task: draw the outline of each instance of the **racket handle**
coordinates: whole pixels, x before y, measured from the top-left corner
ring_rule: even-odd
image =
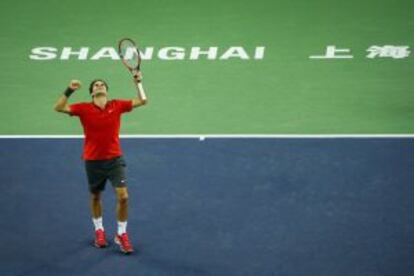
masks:
[[[147,97],[146,97],[144,89],[141,82],[137,83],[137,88],[139,97],[143,100],[147,100]]]

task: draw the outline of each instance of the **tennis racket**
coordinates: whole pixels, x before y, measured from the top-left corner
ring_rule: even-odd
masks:
[[[133,40],[128,38],[124,38],[119,41],[118,46],[118,51],[120,58],[122,62],[133,75],[134,75],[140,71],[141,61],[141,55],[139,50],[136,45],[136,44]],[[138,92],[141,99],[145,100],[147,99],[141,82],[135,82],[137,87]]]

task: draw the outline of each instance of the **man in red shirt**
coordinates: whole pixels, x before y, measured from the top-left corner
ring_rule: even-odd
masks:
[[[119,139],[120,123],[121,115],[147,103],[146,96],[144,99],[139,92],[136,98],[129,100],[108,100],[108,85],[104,80],[96,79],[90,83],[89,92],[92,97],[92,102],[76,103],[69,106],[68,99],[73,92],[81,87],[80,81],[76,80],[72,80],[62,96],[59,98],[54,107],[56,111],[79,117],[84,130],[85,137],[83,154],[91,198],[91,204],[92,218],[95,228],[95,246],[100,248],[108,246],[102,222],[102,211],[101,192],[104,190],[106,182],[109,179],[116,192],[117,198],[117,210],[118,230],[115,236],[115,241],[120,247],[121,251],[127,254],[133,252],[133,248],[130,242],[126,231],[128,212],[128,195],[125,171],[126,164],[123,157]],[[141,73],[134,74],[134,79],[137,83],[141,81]]]

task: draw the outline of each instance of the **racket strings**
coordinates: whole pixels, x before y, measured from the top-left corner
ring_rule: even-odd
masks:
[[[120,45],[120,57],[126,62],[128,66],[135,67],[137,67],[139,62],[139,55],[138,50],[134,44],[126,40],[127,41],[123,41]]]

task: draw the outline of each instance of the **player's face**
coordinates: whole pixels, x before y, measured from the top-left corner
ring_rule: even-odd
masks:
[[[105,84],[101,81],[96,81],[93,85],[92,91],[93,95],[102,94],[107,94],[107,89]]]

